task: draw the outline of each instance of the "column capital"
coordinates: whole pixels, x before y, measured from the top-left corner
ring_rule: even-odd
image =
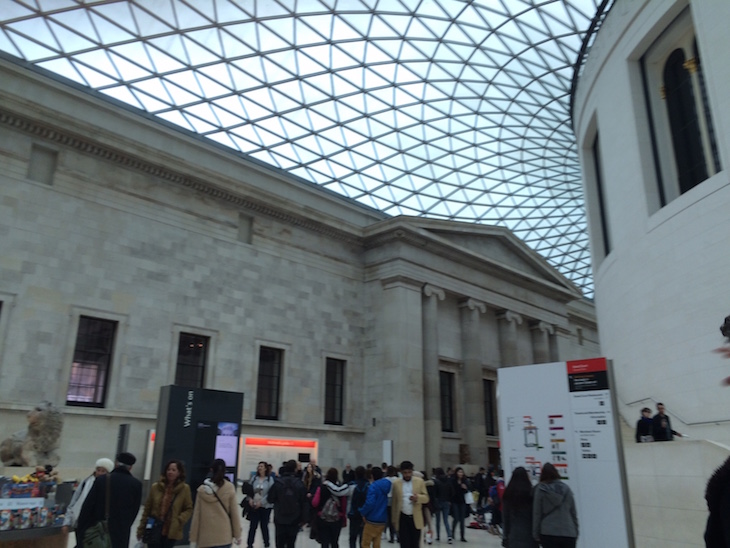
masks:
[[[520,326],[523,322],[523,319],[521,315],[513,311],[509,310],[506,310],[497,315],[498,319],[503,320],[510,323],[514,323]]]
[[[426,297],[430,297],[435,296],[438,300],[443,301],[445,298],[445,291],[440,288],[430,284],[425,284],[423,287],[423,293]]]
[[[545,332],[550,335],[555,335],[555,328],[552,324],[542,321],[537,321],[530,325],[530,329],[534,331],[538,331]]]
[[[459,302],[459,308],[467,308],[470,310],[477,310],[483,314],[486,313],[487,308],[485,303],[472,298],[468,298]]]

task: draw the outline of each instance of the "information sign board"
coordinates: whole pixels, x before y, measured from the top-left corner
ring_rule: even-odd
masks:
[[[609,365],[605,357],[583,360],[503,368],[498,370],[498,399],[502,461],[507,483],[515,467],[524,466],[536,484],[542,465],[551,462],[575,494],[580,530],[578,546],[584,548],[607,546],[606,541],[610,539],[610,548],[633,547],[626,489],[620,437],[617,426],[609,378]]]

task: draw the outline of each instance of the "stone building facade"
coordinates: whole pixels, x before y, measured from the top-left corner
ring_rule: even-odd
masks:
[[[390,217],[128,109],[0,59],[0,410],[7,435],[24,426],[25,412],[42,399],[64,406],[66,421],[61,451],[66,466],[82,466],[114,451],[118,424],[131,424],[130,450],[142,454],[147,429],[154,428],[160,387],[181,380],[181,368],[197,373],[203,387],[244,392],[242,433],[318,438],[322,464],[380,462],[383,440],[394,440],[394,460],[411,459],[419,468],[467,462],[480,465],[497,458],[496,371],[502,367],[600,355],[593,308],[569,282],[505,228],[408,217]],[[202,366],[186,363],[181,341],[202,347]],[[262,378],[263,365],[273,365],[276,374]]]

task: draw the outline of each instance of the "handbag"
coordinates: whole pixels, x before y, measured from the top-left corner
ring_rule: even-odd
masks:
[[[143,538],[142,539],[145,544],[160,544],[162,541],[162,534],[165,520],[169,518],[177,494],[175,494],[170,504],[164,520],[162,520],[152,517],[148,518],[148,522],[143,534]]]
[[[474,499],[473,495],[471,491],[466,491],[464,494],[464,500],[467,505],[471,505],[474,503]]]
[[[162,539],[162,532],[164,524],[164,521],[152,517],[148,518],[148,522],[147,526],[144,531],[142,539],[145,544],[160,544]]]
[[[112,548],[111,540],[108,528],[110,489],[110,478],[107,473],[105,501],[105,517],[94,525],[86,529],[82,541],[82,548]]]

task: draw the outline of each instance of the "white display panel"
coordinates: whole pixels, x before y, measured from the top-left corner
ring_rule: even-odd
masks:
[[[579,548],[619,548],[631,546],[630,519],[625,511],[628,502],[624,495],[625,485],[620,458],[620,438],[617,431],[609,382],[608,364],[605,358],[503,368],[498,370],[498,399],[502,461],[507,483],[515,467],[525,466],[536,484],[543,464],[551,461],[575,495],[580,530],[578,544]]]

